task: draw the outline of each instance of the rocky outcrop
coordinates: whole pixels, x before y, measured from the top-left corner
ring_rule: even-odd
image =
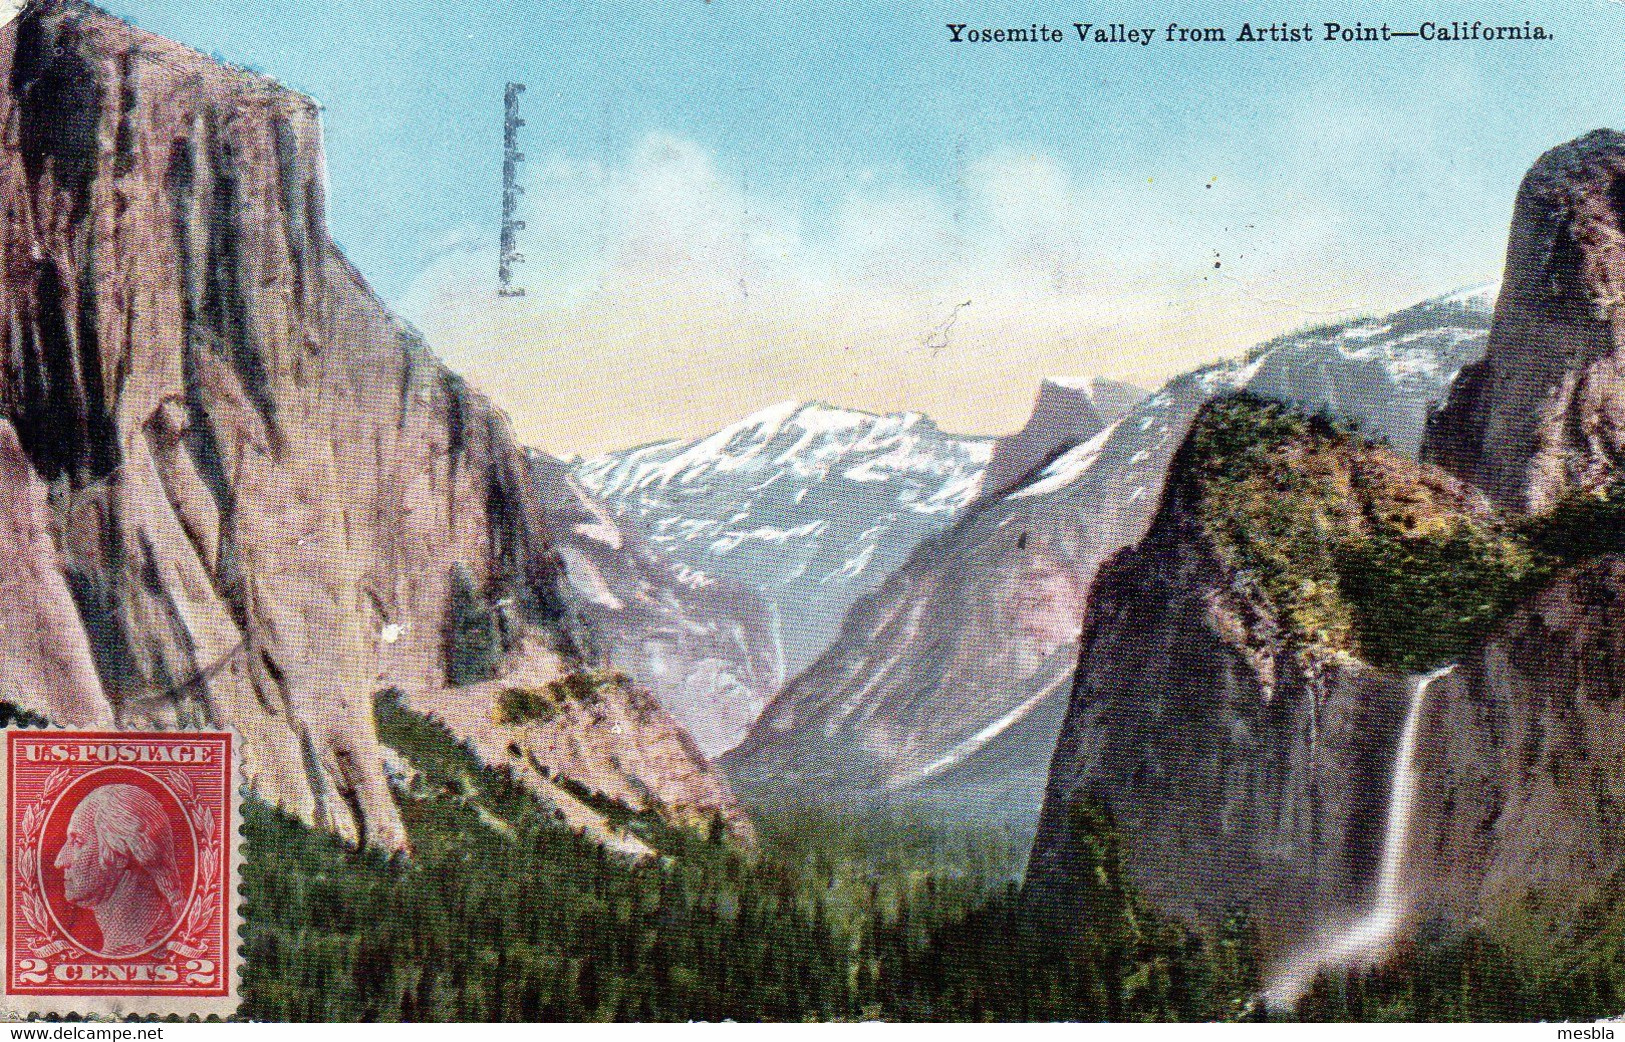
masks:
[[[704,755],[714,756],[736,745],[784,681],[783,655],[772,610],[754,590],[738,581],[706,573],[657,553],[643,537],[587,492],[565,463],[539,452],[531,452],[532,473],[544,506],[548,540],[563,562],[570,600],[611,662],[648,685],[660,704],[690,733]]]
[[[1625,866],[1625,686],[1619,666],[1625,656],[1625,557],[1610,555],[1572,569],[1523,604],[1436,687],[1425,708],[1417,757],[1417,820],[1406,867],[1417,893],[1418,914],[1457,920],[1531,899],[1557,917],[1604,890]]]
[[[1051,463],[1060,453],[1087,440],[1118,419],[1148,395],[1145,391],[1127,384],[1104,379],[1068,380],[1053,378],[1042,380],[1029,420],[1016,434],[998,439],[983,476],[981,498],[994,499],[1010,491],[1030,475]]]
[[[1370,436],[1414,449],[1428,408],[1443,398],[1450,379],[1482,350],[1489,319],[1490,293],[1478,288],[1431,300],[1392,315],[1295,333],[1260,346],[1245,358],[1177,378],[1101,429],[1097,409],[1063,420],[1063,406],[1088,404],[1056,390],[1039,401],[1047,416],[1028,430],[1093,432],[1058,452],[1001,495],[984,496],[947,532],[925,542],[877,591],[853,607],[836,642],[771,704],[744,743],[721,761],[736,781],[771,799],[928,800],[963,818],[1004,821],[1021,832],[1034,828],[1077,666],[1084,605],[1100,562],[1144,536],[1161,496],[1168,465],[1198,410],[1214,396],[1253,386],[1295,402],[1307,411],[1345,416]]]
[[[513,655],[500,677],[459,688],[452,698],[445,692],[427,692],[407,699],[406,706],[442,721],[486,762],[507,768],[572,827],[623,853],[641,857],[653,852],[647,843],[603,812],[606,801],[634,814],[657,814],[668,822],[707,830],[718,822],[731,836],[749,843],[755,831],[722,779],[710,769],[691,738],[648,692],[615,671],[565,669],[553,655]]]
[[[1570,564],[1466,655],[1427,709],[1419,752],[1421,817],[1409,867],[1424,908],[1454,918],[1528,900],[1560,913],[1615,879],[1625,857],[1620,753],[1625,717],[1618,678],[1625,651],[1620,641],[1625,588],[1624,542],[1615,516],[1625,449],[1625,376],[1620,301],[1625,298],[1625,134],[1599,130],[1548,152],[1534,165],[1520,189],[1510,235],[1506,273],[1486,356],[1464,372],[1447,405],[1429,425],[1424,454],[1482,489],[1533,531],[1564,531]]]
[[[392,848],[406,842],[371,717],[374,692],[399,687],[415,706],[457,721],[462,737],[490,746],[490,707],[479,685],[449,686],[470,632],[486,644],[478,681],[517,671],[568,671],[593,645],[573,616],[530,467],[499,411],[437,363],[412,331],[389,314],[333,244],[324,225],[323,160],[317,105],[263,76],[220,64],[72,0],[42,0],[0,30],[0,415],[11,423],[26,462],[7,460],[12,494],[49,505],[12,523],[12,538],[33,548],[16,566],[20,607],[51,626],[47,638],[8,628],[4,657],[32,658],[59,674],[47,715],[55,719],[110,718],[123,727],[227,726],[242,735],[247,780],[264,799],[352,839]],[[640,732],[594,737],[594,742],[634,752]],[[97,683],[92,683],[77,649],[89,644]],[[37,524],[55,541],[56,565],[38,537]],[[725,788],[692,798],[727,805]]]
[[[99,678],[88,637],[63,572],[61,559],[52,535],[53,520],[45,486],[29,462],[11,425],[0,419],[0,648],[0,697],[18,707],[70,727],[105,727],[112,723],[111,707]]]
[[[1403,534],[1491,523],[1487,506],[1450,477],[1337,433],[1316,434],[1306,421],[1290,420],[1291,434],[1271,434],[1274,412],[1251,406],[1208,407],[1172,465],[1169,488],[1146,538],[1104,565],[1090,598],[1076,686],[1056,750],[1027,881],[1028,897],[1045,916],[1061,924],[1076,916],[1074,808],[1086,800],[1100,800],[1119,823],[1134,880],[1165,910],[1213,926],[1233,911],[1249,911],[1276,951],[1313,927],[1352,919],[1373,883],[1379,859],[1394,750],[1413,684],[1401,670],[1365,661],[1355,625],[1359,613],[1339,592],[1337,547],[1360,544],[1390,524]],[[1235,449],[1246,437],[1260,440],[1245,452]]]
[[[1501,508],[1541,513],[1572,492],[1594,490],[1615,476],[1625,453],[1625,360],[1620,350],[1625,294],[1625,134],[1600,130],[1548,152],[1532,168],[1519,191],[1509,241],[1504,280],[1485,357],[1464,371],[1445,406],[1430,424],[1423,455],[1485,490]]]

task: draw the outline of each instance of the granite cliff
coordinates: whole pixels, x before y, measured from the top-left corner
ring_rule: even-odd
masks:
[[[835,643],[773,701],[744,742],[721,761],[737,782],[769,799],[924,800],[972,820],[1001,820],[1021,832],[1034,828],[1077,667],[1083,609],[1100,563],[1144,536],[1157,509],[1170,461],[1204,402],[1244,387],[1290,400],[1306,410],[1344,416],[1399,451],[1414,453],[1428,408],[1442,399],[1457,371],[1484,350],[1491,291],[1480,288],[1440,297],[1386,316],[1354,320],[1277,338],[1242,358],[1178,377],[1121,413],[1122,395],[1103,410],[1101,387],[1092,395],[1046,382],[1027,428],[997,444],[979,497],[951,529],[925,541],[875,592],[853,606]]]
[[[1134,386],[1100,378],[1077,380],[1050,377],[1042,381],[1029,418],[1019,431],[997,440],[983,475],[980,498],[993,500],[1013,490],[1031,475],[1053,462],[1061,453],[1084,442],[1118,420],[1148,396],[1146,392]]]
[[[1411,856],[1423,907],[1448,914],[1493,911],[1527,899],[1559,917],[1577,901],[1604,892],[1625,865],[1625,800],[1620,761],[1625,705],[1621,700],[1621,606],[1625,601],[1625,531],[1620,522],[1625,441],[1625,157],[1625,134],[1601,129],[1552,150],[1536,163],[1520,188],[1507,254],[1506,278],[1484,360],[1466,370],[1448,403],[1430,425],[1423,454],[1480,486],[1561,558],[1564,567],[1467,655],[1430,705],[1418,756],[1425,813]]]
[[[389,314],[331,241],[324,224],[323,159],[317,104],[264,76],[222,64],[72,0],[30,2],[0,34],[0,475],[9,504],[2,641],[8,697],[61,722],[113,722],[125,728],[224,725],[243,736],[246,778],[263,799],[353,840],[399,848],[405,839],[372,716],[375,693],[396,688],[413,709],[443,717],[492,761],[511,763],[543,798],[570,801],[558,781],[572,760],[528,729],[495,723],[491,685],[554,682],[589,671],[599,654],[548,536],[549,510],[501,412],[445,369],[411,330]],[[707,769],[690,739],[657,707],[637,706],[634,685],[604,684],[593,713],[577,714],[572,738],[605,766],[585,783],[610,793],[632,792],[676,819],[724,818],[748,831],[724,784]],[[594,813],[570,803],[581,827],[611,831]]]
[[[1129,837],[1128,866],[1139,884],[1164,908],[1214,926],[1232,912],[1251,911],[1273,948],[1312,926],[1354,918],[1379,864],[1393,752],[1417,674],[1435,666],[1461,634],[1451,620],[1478,617],[1498,605],[1495,587],[1474,585],[1482,570],[1515,564],[1516,549],[1500,540],[1498,519],[1483,498],[1452,477],[1277,404],[1245,396],[1207,405],[1172,464],[1167,491],[1146,538],[1104,565],[1089,600],[1077,681],[1056,751],[1028,878],[1028,894],[1050,917],[1072,919],[1068,866],[1076,851],[1072,811],[1082,800],[1100,800]],[[1377,577],[1410,565],[1427,571],[1412,599],[1399,608]],[[1440,623],[1448,632],[1430,641],[1410,640],[1409,624]]]
[[[1026,888],[1033,908],[1063,924],[1075,914],[1076,807],[1096,800],[1124,825],[1130,871],[1163,906],[1210,926],[1243,909],[1263,927],[1269,954],[1288,958],[1283,994],[1299,994],[1306,974],[1337,959],[1381,957],[1396,934],[1426,918],[1453,924],[1498,920],[1570,929],[1576,907],[1615,892],[1625,858],[1621,778],[1620,604],[1625,602],[1625,490],[1616,432],[1625,429],[1618,285],[1625,285],[1625,135],[1600,130],[1544,155],[1523,182],[1511,229],[1506,271],[1481,361],[1468,365],[1422,433],[1418,465],[1329,421],[1251,396],[1207,406],[1174,461],[1166,495],[1145,540],[1104,565],[1089,602],[1077,682],[1054,761]]]
[[[1594,491],[1615,478],[1625,457],[1625,380],[1619,349],[1622,320],[1618,306],[1625,293],[1625,134],[1601,129],[1546,153],[1533,167],[1518,192],[1506,258],[1506,272],[1485,357],[1464,370],[1446,405],[1430,422],[1423,455],[1483,488],[1503,509],[1537,512],[1549,510],[1571,491]]]

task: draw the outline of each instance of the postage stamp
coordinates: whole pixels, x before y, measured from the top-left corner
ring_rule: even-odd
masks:
[[[154,1014],[230,1014],[237,1005],[239,814],[234,742],[231,733],[143,733],[43,730],[8,730],[5,735],[3,780],[5,817],[4,1009],[7,1013]]]

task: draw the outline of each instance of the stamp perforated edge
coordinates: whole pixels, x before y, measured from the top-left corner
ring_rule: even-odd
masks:
[[[177,730],[161,732],[98,730],[53,726],[36,727],[13,725],[0,728],[0,813],[8,817],[0,823],[0,867],[10,863],[10,734],[18,732],[99,735],[116,742],[144,735],[174,737],[192,734],[203,736],[227,736],[230,753],[227,792],[229,827],[224,830],[229,842],[225,935],[227,988],[225,996],[148,995],[144,996],[18,995],[9,990],[9,966],[0,975],[0,1020],[16,1021],[34,1016],[77,1016],[89,1019],[137,1017],[230,1017],[236,1014],[241,1001],[243,904],[242,881],[244,842],[242,809],[245,787],[242,765],[242,738],[233,730]],[[0,914],[0,964],[9,958],[9,920]]]

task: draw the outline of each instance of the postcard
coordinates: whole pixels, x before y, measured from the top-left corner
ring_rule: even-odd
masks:
[[[1625,1008],[1625,132],[1622,2],[1287,4],[790,3],[477,0],[383,4],[34,0],[6,5],[0,50],[0,855],[0,1015],[7,1019],[211,1018],[266,1023],[1597,1021]]]

